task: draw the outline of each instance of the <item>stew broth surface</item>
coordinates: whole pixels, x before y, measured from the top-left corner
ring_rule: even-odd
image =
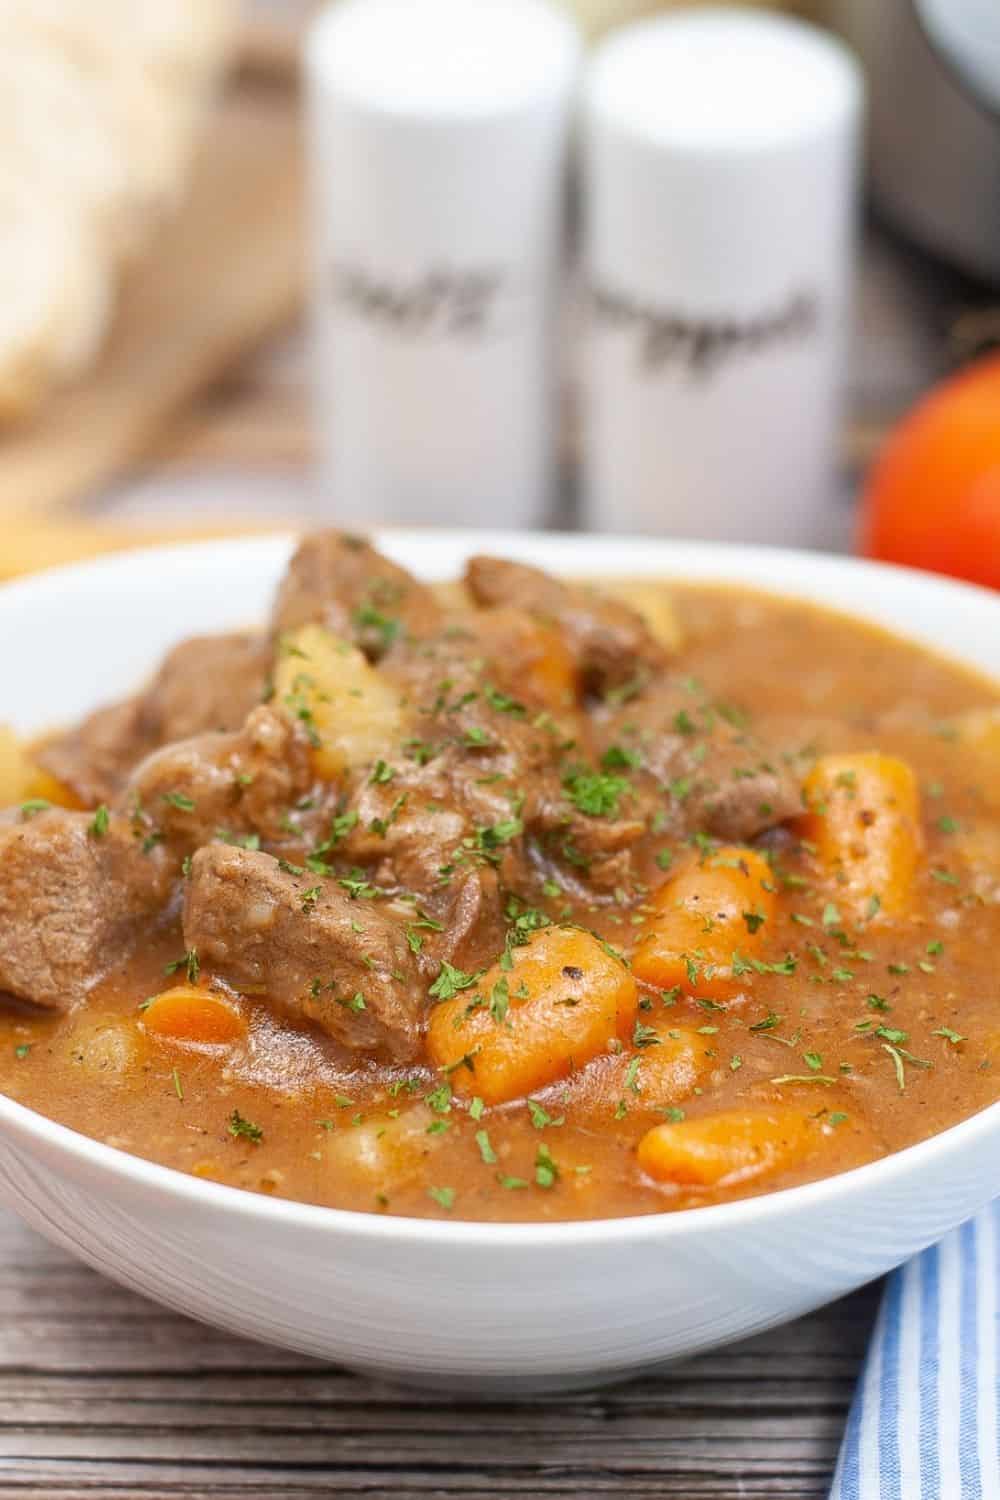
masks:
[[[142,1002],[165,989],[168,964],[184,979],[184,944],[176,915],[162,922],[153,940],[66,1017],[13,1006],[0,1013],[0,1090],[44,1115],[138,1156],[226,1184],[316,1204],[403,1215],[495,1220],[557,1220],[655,1213],[772,1190],[855,1167],[926,1138],[1000,1097],[1000,781],[983,751],[964,745],[953,723],[969,711],[1000,706],[998,689],[946,661],[861,623],[800,603],[717,587],[670,585],[685,639],[676,668],[717,698],[752,711],[754,729],[793,750],[881,750],[908,760],[919,780],[924,843],[909,911],[895,919],[845,920],[809,849],[780,827],[757,840],[780,872],[778,911],[764,951],[778,972],[750,972],[741,995],[723,1001],[650,991],[640,1024],[667,1038],[674,1028],[695,1034],[704,1057],[698,1083],[670,1106],[653,1106],[643,1092],[643,1073],[660,1042],[623,1046],[518,1102],[482,1108],[430,1067],[359,1063],[319,1031],[277,1019],[260,1000],[225,991],[249,1022],[245,1038],[220,1046],[157,1040],[144,1030]],[[709,1188],[652,1181],[637,1165],[636,1142],[653,1124],[746,1106],[797,1106],[815,1122],[810,1149],[788,1167]],[[579,922],[629,952],[649,919],[639,903],[593,907],[557,895],[541,903],[550,917]]]

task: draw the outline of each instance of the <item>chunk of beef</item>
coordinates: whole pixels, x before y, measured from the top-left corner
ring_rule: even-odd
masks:
[[[154,681],[141,697],[140,722],[153,744],[162,745],[211,731],[231,731],[240,728],[253,708],[262,702],[273,657],[272,645],[262,633],[236,632],[228,634],[194,637],[182,642],[166,656]]]
[[[347,808],[352,824],[337,851],[339,857],[373,870],[378,885],[425,894],[440,893],[446,882],[470,865],[499,862],[521,831],[518,809],[532,776],[552,761],[563,735],[538,700],[516,698],[474,630],[458,619],[427,640],[401,642],[379,667],[404,701],[407,724],[398,744],[387,749],[380,769],[360,772],[347,789]]]
[[[696,701],[680,687],[630,703],[600,725],[599,744],[605,752],[618,750],[635,759],[659,785],[662,797],[660,822],[664,835],[685,838],[699,831],[727,841],[744,842],[801,811],[800,781],[789,758],[761,740],[737,718],[735,722],[719,713],[711,703]]]
[[[657,790],[644,780],[631,781],[621,795],[620,805],[603,813],[586,813],[571,800],[560,777],[549,772],[532,785],[524,809],[524,823],[548,874],[555,874],[564,891],[583,897],[628,891],[638,877],[635,858],[648,834],[660,801]]]
[[[150,750],[151,744],[141,721],[141,699],[133,698],[95,711],[70,731],[52,738],[35,753],[35,760],[42,768],[57,779],[83,807],[94,808],[100,804],[114,802],[124,784],[130,768]]]
[[[364,899],[352,899],[335,882],[292,873],[268,854],[214,844],[200,850],[194,857],[184,903],[184,932],[187,948],[197,950],[202,967],[241,990],[260,995],[286,1015],[315,1022],[339,1042],[357,1051],[387,1054],[400,1063],[414,1059],[418,1049],[423,1014],[422,987],[402,926]]]
[[[262,700],[272,652],[264,636],[243,633],[193,638],[170,650],[150,686],[135,697],[94,712],[72,730],[51,740],[36,756],[39,764],[72,792],[84,807],[114,802],[121,793],[132,769],[156,747],[211,730],[236,730],[253,707]]]
[[[485,607],[514,606],[557,626],[575,658],[585,692],[601,695],[635,681],[643,681],[662,673],[668,657],[639,614],[621,602],[603,597],[585,586],[566,583],[528,565],[484,556],[473,557],[467,565],[466,582],[475,602]]]
[[[113,815],[105,824],[88,814],[53,809],[24,820],[20,814],[7,814],[0,826],[0,990],[48,1008],[65,1011],[110,970],[125,960],[141,929],[141,924],[164,906],[171,891],[170,874],[162,851],[154,848],[144,853],[127,820]]]
[[[468,972],[475,972],[493,964],[503,951],[507,927],[504,918],[497,872],[492,866],[468,866],[456,874],[437,899],[426,903],[428,914],[437,920],[438,930],[412,929],[423,940],[421,956],[424,966],[432,965],[435,978],[443,959]]]
[[[438,628],[443,613],[431,590],[382,555],[366,539],[334,531],[322,531],[307,537],[300,545],[279,588],[272,618],[273,632],[281,635],[308,623],[319,623],[358,645],[371,659],[379,659],[400,636],[424,637]]]
[[[254,838],[281,852],[301,852],[319,839],[334,793],[316,780],[304,729],[267,705],[255,708],[239,732],[204,734],[156,751],[138,767],[121,800],[146,837],[159,841],[176,857],[187,855],[211,840]]]
[[[694,793],[687,820],[726,842],[747,842],[766,830],[774,827],[801,811],[801,788],[787,768],[776,762],[763,746],[738,745],[731,741],[709,758],[694,781]]]

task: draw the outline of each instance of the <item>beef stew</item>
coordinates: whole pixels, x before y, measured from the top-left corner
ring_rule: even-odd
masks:
[[[391,1214],[513,1220],[612,1217],[725,1201],[845,1170],[924,1138],[1000,1097],[1000,990],[994,972],[1000,913],[1000,689],[869,625],[799,602],[716,586],[570,583],[498,558],[474,558],[454,589],[423,585],[360,538],[329,532],[306,538],[291,563],[266,630],[184,642],[140,694],[0,763],[8,806],[0,828],[0,1089],[33,1109],[125,1150],[219,1182],[310,1202]]]

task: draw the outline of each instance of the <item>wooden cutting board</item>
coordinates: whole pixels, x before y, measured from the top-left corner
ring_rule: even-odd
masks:
[[[296,92],[290,88],[247,81],[233,85],[221,101],[206,134],[184,204],[155,236],[151,249],[126,284],[111,338],[96,369],[74,387],[56,396],[30,428],[0,436],[0,571],[12,572],[2,553],[28,559],[47,533],[51,546],[39,560],[62,560],[86,547],[89,530],[80,520],[80,504],[145,453],[168,419],[267,335],[296,314],[303,292],[303,169]],[[57,522],[69,523],[61,546]]]

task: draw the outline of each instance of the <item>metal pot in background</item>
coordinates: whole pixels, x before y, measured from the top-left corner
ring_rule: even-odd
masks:
[[[858,52],[869,81],[869,180],[875,201],[893,223],[919,244],[970,274],[1000,283],[1000,7],[995,0],[827,0],[827,19]]]

